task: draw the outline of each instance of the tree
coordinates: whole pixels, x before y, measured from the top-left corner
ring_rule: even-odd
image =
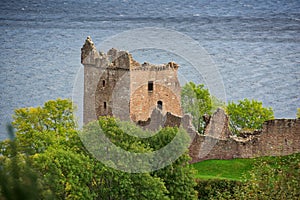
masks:
[[[7,148],[12,141],[1,142],[1,146],[2,159],[9,163],[16,158],[23,158],[24,162],[19,159],[17,163],[23,167],[18,170],[19,174],[23,174],[28,177],[29,172],[21,170],[29,168],[33,170],[36,181],[41,187],[41,193],[35,194],[35,198],[40,199],[46,199],[49,195],[56,199],[93,199],[97,194],[92,183],[93,173],[92,160],[89,155],[85,152],[77,133],[74,119],[72,102],[68,100],[57,99],[46,102],[43,107],[29,108],[23,108],[15,110],[13,126],[17,129],[16,136],[14,140],[15,148]],[[10,182],[8,187],[15,187],[16,183]],[[23,195],[19,198],[24,199]],[[26,185],[26,182],[20,184]]]
[[[64,99],[59,99],[55,100],[51,100],[45,103],[44,106],[40,107],[32,108],[34,107],[16,109],[13,118],[13,125],[16,129],[17,142],[19,143],[20,151],[26,152],[26,154],[32,155],[36,153],[41,153],[46,150],[50,146],[55,145],[55,144],[64,146],[64,148],[78,148],[80,141],[76,129],[76,125],[73,112],[74,112],[73,104],[70,100]]]
[[[150,138],[147,138],[147,142],[150,147],[155,151],[164,147],[169,144],[180,131],[184,132],[183,138],[182,136],[180,140],[181,143],[177,143],[175,147],[176,149],[171,150],[169,153],[173,154],[181,148],[185,148],[185,152],[174,162],[170,165],[167,166],[152,173],[155,176],[159,177],[163,180],[168,191],[170,199],[184,199],[188,200],[197,199],[197,193],[194,188],[196,184],[194,177],[195,171],[189,164],[188,162],[190,159],[187,148],[189,148],[184,144],[188,143],[189,145],[190,138],[185,130],[176,128],[167,127],[167,128],[162,129],[154,136]]]
[[[180,141],[176,146],[177,149],[174,149],[166,153],[172,154],[180,148],[185,148],[184,153],[174,162],[170,165],[149,174],[153,177],[159,178],[163,183],[166,188],[168,199],[196,199],[197,195],[196,191],[193,189],[196,183],[193,177],[194,169],[188,165],[189,158],[187,148],[184,144],[189,142],[189,137],[185,130],[174,127],[167,127],[160,130],[156,134],[150,133],[154,136],[143,138],[137,137],[127,134],[127,131],[131,131],[135,135],[145,135],[146,132],[132,123],[125,122],[121,122],[111,117],[99,117],[99,124],[104,134],[116,145],[130,152],[156,152],[171,142],[177,134],[184,134]],[[90,141],[89,148],[96,147],[94,148],[99,148],[99,143],[93,143],[93,137],[88,137],[87,140]],[[157,154],[153,154],[158,159],[163,159],[160,161],[164,162],[167,157]],[[115,165],[121,165],[126,164],[123,159],[118,159],[118,163]],[[89,134],[93,132],[94,127],[91,131],[91,129],[84,134]],[[151,197],[148,194],[148,199],[152,199],[156,198],[155,196]],[[139,161],[135,159],[134,163],[139,163]],[[91,127],[94,123],[87,125]],[[161,193],[154,192],[156,195]],[[99,133],[98,130],[95,134]],[[112,156],[110,152],[109,156]]]
[[[300,107],[299,109],[298,107],[297,112],[296,118],[299,119],[300,119]]]
[[[194,178],[195,171],[196,170],[191,167],[188,162],[190,159],[187,153],[185,153],[185,154],[178,158],[175,162],[168,166],[152,173],[153,175],[158,177],[165,181],[164,182],[164,183],[169,193],[169,195],[168,195],[170,199],[180,199],[193,200],[197,199],[197,192],[194,187],[196,186],[196,182]]]
[[[267,108],[263,107],[262,102],[260,102],[255,100],[251,100],[245,99],[243,100],[239,100],[238,103],[230,102],[228,104],[226,109],[230,119],[230,128],[233,133],[237,134],[241,131],[246,130],[251,130],[260,129],[262,128],[262,124],[267,120],[274,119],[274,115],[273,111],[271,107]]]
[[[0,196],[9,195],[15,192],[14,188],[24,188],[33,192],[35,198],[40,199],[54,198],[55,199],[140,199],[192,199],[196,196],[193,188],[194,182],[192,176],[192,172],[187,163],[188,157],[186,153],[170,166],[159,173],[129,173],[113,169],[106,166],[92,155],[83,144],[79,135],[74,118],[72,103],[70,100],[63,100],[59,99],[46,102],[43,106],[34,108],[22,108],[15,111],[13,124],[17,130],[15,139],[0,142],[0,168],[1,182]],[[104,117],[96,121],[89,124],[85,127],[93,128],[95,124],[102,127],[103,132],[94,132],[97,134],[105,134],[118,146],[130,152],[145,152],[152,151],[168,143],[177,134],[182,131],[177,128],[168,128],[162,129],[155,136],[148,138],[142,138],[129,135],[126,131],[137,132],[137,134],[146,135],[146,132],[132,124],[124,123],[122,128],[113,117]],[[16,179],[10,179],[10,173],[18,171]],[[21,192],[21,196],[14,199],[27,199]],[[18,167],[13,169],[11,163],[16,163]],[[39,185],[35,190],[29,187]],[[17,184],[15,180],[24,180]],[[138,162],[138,160],[130,161],[131,162]],[[32,177],[32,180],[25,177]]]
[[[181,98],[181,103],[184,113],[189,113],[192,115],[193,119],[193,124],[196,129],[199,133],[203,134],[205,123],[202,117],[206,114],[210,115],[212,113],[213,103],[209,92],[208,89],[205,89],[203,84],[196,85],[195,83],[191,82],[188,83],[182,87]]]
[[[0,143],[1,152],[5,152],[3,148],[9,149],[10,153],[5,156],[0,156],[0,199],[5,198],[3,199],[12,200],[18,199],[31,200],[38,199],[42,195],[41,184],[38,180],[38,177],[36,172],[33,168],[29,158],[25,155],[19,154],[17,150],[18,146],[17,146],[13,130],[11,125],[8,125],[8,132],[11,140],[7,140]],[[51,198],[50,193],[48,195],[44,195],[45,199]]]

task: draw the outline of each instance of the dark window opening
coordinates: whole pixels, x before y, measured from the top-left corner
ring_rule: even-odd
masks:
[[[107,107],[107,103],[105,101],[104,103],[104,109],[108,108]]]
[[[104,79],[102,82],[103,87],[105,87],[106,82],[105,81]]]
[[[157,108],[161,110],[163,109],[163,102],[162,101],[158,101],[157,104]]]
[[[153,91],[153,81],[149,81],[148,84],[148,91]]]

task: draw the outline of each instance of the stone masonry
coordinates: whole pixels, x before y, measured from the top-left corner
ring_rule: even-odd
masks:
[[[222,119],[218,122],[212,121],[210,120],[209,124],[206,129],[204,135],[200,135],[190,129],[189,133],[195,136],[189,148],[189,153],[192,159],[191,163],[199,162],[199,161],[211,159],[222,159],[245,158],[251,158],[263,156],[278,156],[287,155],[300,152],[300,119],[278,119],[270,120],[265,122],[261,131],[256,131],[244,137],[232,136],[227,128],[228,126],[228,120],[223,120],[223,124],[219,122],[227,115],[223,111],[219,110],[213,115]],[[215,129],[212,135],[210,125],[215,124]]]
[[[134,60],[129,52],[110,49],[107,54],[98,52],[90,37],[88,37],[85,42],[81,50],[81,62],[84,66],[84,122],[85,124],[98,118],[98,117],[107,115],[114,116],[123,120],[130,120],[136,122],[148,120],[153,110],[157,108],[165,115],[169,112],[176,116],[182,116],[180,94],[181,90],[177,75],[178,66],[175,62],[170,62],[166,64],[156,65],[145,63],[141,64]]]

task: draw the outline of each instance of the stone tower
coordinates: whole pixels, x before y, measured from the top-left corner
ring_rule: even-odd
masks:
[[[114,116],[123,120],[130,120],[135,122],[146,121],[149,119],[153,109],[158,108],[164,115],[168,112],[178,116],[182,115],[180,100],[180,94],[181,88],[178,80],[177,71],[179,66],[172,61],[167,64],[157,65],[146,63],[141,64],[134,60],[129,52],[110,49],[107,54],[98,52],[90,37],[88,37],[85,42],[81,50],[81,62],[84,66],[84,124],[97,119],[100,116],[104,116],[109,115]]]

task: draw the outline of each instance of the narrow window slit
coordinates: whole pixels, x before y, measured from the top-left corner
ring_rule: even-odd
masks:
[[[153,81],[149,81],[148,84],[148,91],[153,91]]]

